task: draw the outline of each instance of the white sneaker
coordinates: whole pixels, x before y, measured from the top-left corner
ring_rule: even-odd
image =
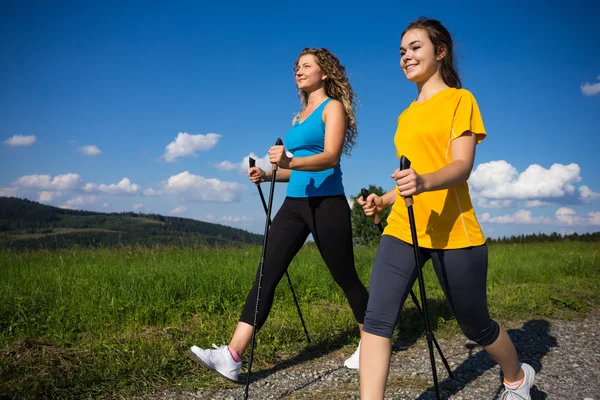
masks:
[[[355,351],[349,358],[345,360],[344,365],[346,367],[350,369],[359,369],[360,346],[360,341],[359,340],[359,345]]]
[[[226,345],[219,347],[213,344],[213,349],[202,349],[196,346],[192,346],[189,353],[192,359],[202,364],[215,371],[224,377],[235,382],[238,380],[238,375],[242,365],[242,362],[236,362],[233,358]]]
[[[531,400],[530,391],[534,384],[535,378],[535,370],[528,364],[522,362],[521,367],[525,374],[524,379],[520,386],[514,389],[510,389],[505,385],[505,391],[501,397],[501,400]]]

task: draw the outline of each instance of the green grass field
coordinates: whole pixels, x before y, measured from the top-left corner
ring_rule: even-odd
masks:
[[[44,398],[79,399],[138,395],[153,388],[172,387],[188,390],[230,385],[188,359],[187,352],[191,345],[226,344],[234,328],[260,259],[260,247],[221,249],[124,248],[0,253],[0,397],[25,399]],[[492,318],[505,323],[540,318],[580,318],[600,307],[600,262],[597,243],[571,243],[490,246],[490,264],[488,276],[488,299]],[[324,351],[358,343],[357,329],[345,298],[330,276],[315,246],[306,244],[289,269],[313,342],[308,349]],[[267,323],[257,336],[254,369],[265,368],[307,349],[304,334],[285,277],[277,289],[273,310]],[[459,330],[444,300],[432,268],[428,265],[425,272],[432,323],[437,336],[458,334]],[[396,333],[398,337],[418,337],[423,334],[423,324],[412,303],[408,300]],[[364,248],[354,251],[359,275],[367,286],[375,249]]]

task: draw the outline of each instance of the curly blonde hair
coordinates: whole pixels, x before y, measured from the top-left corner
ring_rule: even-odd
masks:
[[[356,95],[353,90],[345,71],[345,67],[341,65],[339,59],[327,49],[323,48],[304,48],[294,63],[294,74],[300,58],[305,55],[310,54],[314,55],[320,68],[327,77],[324,88],[327,96],[333,99],[340,101],[345,109],[347,120],[343,152],[349,156],[356,143],[356,138],[358,134],[356,116],[357,104]],[[300,89],[298,95],[300,99],[303,109],[307,106],[308,96],[309,95]]]

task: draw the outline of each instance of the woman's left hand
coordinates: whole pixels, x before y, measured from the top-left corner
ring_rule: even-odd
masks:
[[[269,150],[269,155],[270,163],[276,164],[281,168],[290,169],[290,166],[292,158],[288,157],[286,153],[284,145],[278,145],[272,146]]]
[[[390,177],[395,180],[399,190],[402,197],[406,197],[410,196],[417,195],[425,191],[424,183],[422,176],[417,173],[414,169],[410,168],[405,170],[396,169]]]

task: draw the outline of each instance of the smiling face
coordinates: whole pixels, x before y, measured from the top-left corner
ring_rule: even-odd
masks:
[[[400,51],[401,57],[400,66],[407,79],[415,83],[422,83],[426,81],[440,71],[440,63],[446,53],[442,47],[438,52],[432,43],[426,30],[418,28],[409,30],[402,36]]]
[[[296,67],[295,76],[297,88],[303,91],[308,92],[312,91],[321,87],[322,88],[327,77],[323,72],[317,61],[318,61],[315,55],[311,54],[305,54],[299,58]]]

